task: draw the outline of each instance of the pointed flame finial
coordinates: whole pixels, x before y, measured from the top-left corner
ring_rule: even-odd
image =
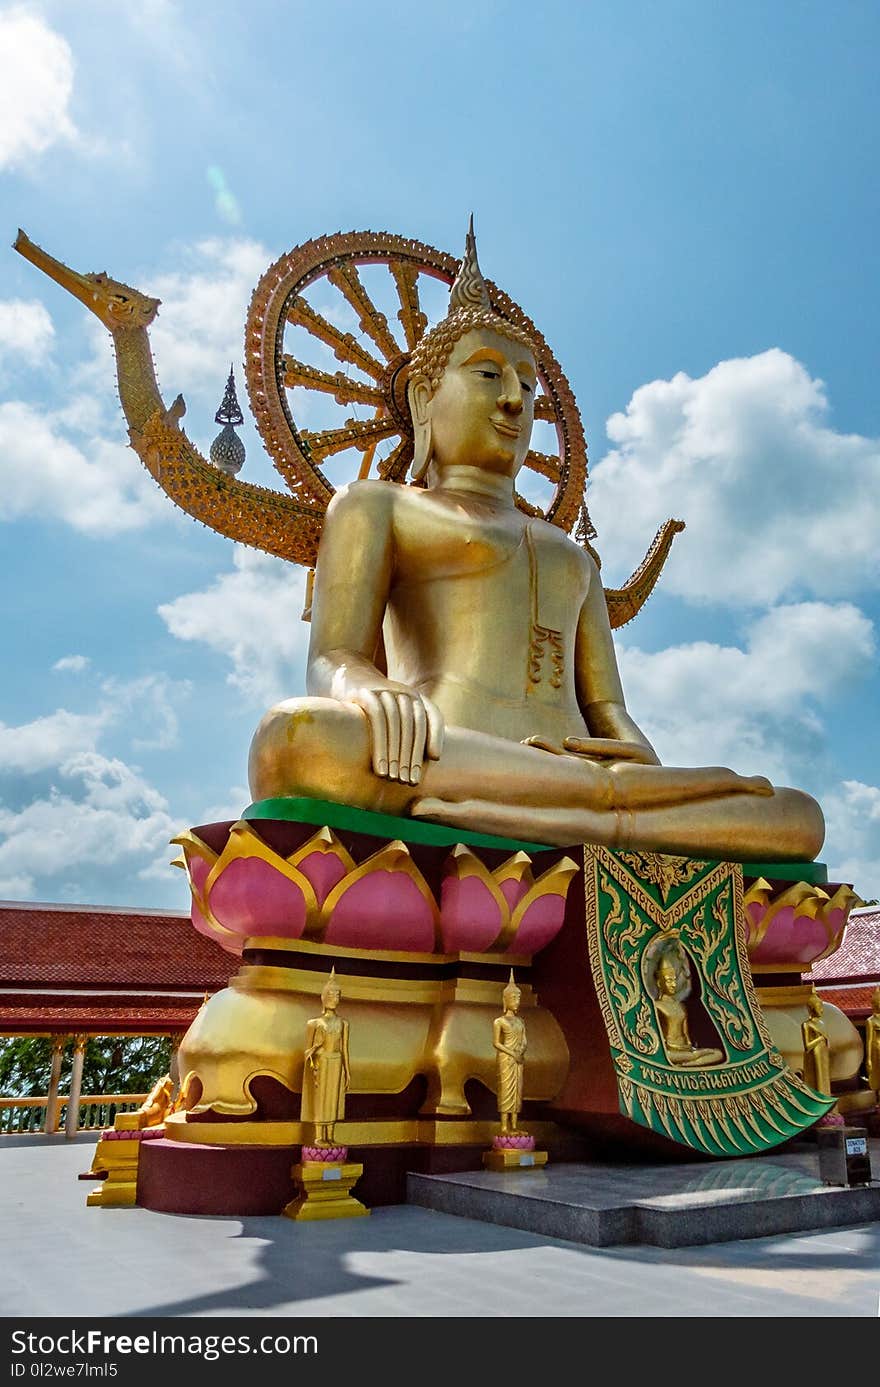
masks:
[[[492,311],[487,288],[478,263],[473,222],[473,216],[471,212],[466,240],[465,252],[458,273],[450,291],[449,313],[462,309],[479,309]]]

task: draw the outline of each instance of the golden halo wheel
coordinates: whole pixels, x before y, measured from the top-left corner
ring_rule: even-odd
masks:
[[[459,259],[419,242],[388,233],[352,232],[321,237],[298,246],[275,262],[263,275],[251,299],[245,334],[245,373],[251,407],[266,449],[294,496],[322,511],[345,476],[341,465],[353,448],[360,456],[357,475],[403,482],[412,459],[412,434],[405,398],[405,364],[429,324],[421,302],[426,280],[451,285],[459,269]],[[557,452],[529,451],[523,469],[541,478],[552,493],[547,505],[538,505],[517,493],[517,505],[528,514],[542,516],[568,533],[580,516],[587,466],[583,428],[571,388],[545,340],[519,306],[487,279],[486,284],[494,311],[526,332],[535,346],[540,391],[535,401],[535,419],[555,429]],[[334,405],[337,418],[326,417]],[[317,419],[322,427],[307,427]]]

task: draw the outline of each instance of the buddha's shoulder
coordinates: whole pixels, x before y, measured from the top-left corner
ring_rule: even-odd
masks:
[[[403,490],[400,486],[376,479],[367,479],[354,481],[339,488],[331,499],[327,512],[328,519],[332,518],[337,523],[341,520],[361,515],[369,516],[373,520],[392,517],[395,509],[395,494]]]
[[[570,562],[574,564],[588,576],[598,575],[598,566],[591,554],[574,539],[558,526],[543,519],[533,518],[528,524],[533,541],[545,549],[555,550],[565,555]]]

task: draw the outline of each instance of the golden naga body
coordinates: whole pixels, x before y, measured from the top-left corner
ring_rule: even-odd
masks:
[[[824,838],[822,812],[809,796],[720,768],[665,768],[626,709],[611,636],[611,627],[631,618],[654,585],[678,522],[669,522],[630,584],[616,592],[603,590],[584,509],[583,544],[573,541],[572,483],[586,472],[580,425],[570,390],[543,340],[519,309],[481,278],[472,237],[451,292],[449,316],[427,334],[414,292],[415,265],[448,282],[448,259],[418,243],[363,234],[360,261],[386,259],[398,284],[409,351],[383,365],[310,308],[297,290],[324,271],[362,315],[362,325],[381,347],[388,323],[366,305],[348,237],[309,243],[270,269],[255,293],[248,330],[249,389],[264,440],[294,494],[291,498],[223,476],[202,459],[180,430],[181,399],[166,411],[156,388],[146,330],[158,304],[102,275],[78,276],[20,235],[16,248],[95,311],[115,336],[121,399],[135,449],[174,501],[221,532],[299,562],[312,563],[319,539],[306,698],[291,699],[268,712],[250,747],[250,783],[254,799],[301,795],[549,844],[584,842],[750,861],[815,858]],[[352,399],[353,384],[278,355],[279,324],[285,318],[312,331],[378,381],[369,390],[377,420],[284,442],[264,384],[270,360],[282,386],[302,380]],[[334,495],[316,461],[350,444],[372,456],[376,439],[397,432],[403,439],[374,480],[361,480]],[[546,517],[514,491],[522,466],[554,476],[561,487]],[[562,459],[548,459],[528,446],[536,407],[563,438]],[[416,485],[401,484],[411,462]]]

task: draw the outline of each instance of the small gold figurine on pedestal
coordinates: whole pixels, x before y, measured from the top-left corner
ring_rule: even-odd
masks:
[[[133,1112],[117,1114],[114,1123],[114,1130],[140,1130],[162,1124],[169,1113],[174,1111],[176,1106],[173,1095],[174,1083],[169,1073],[165,1074],[154,1085],[147,1097],[138,1109]]]
[[[283,1214],[296,1220],[332,1219],[366,1215],[370,1211],[349,1193],[363,1172],[363,1165],[347,1162],[348,1148],[334,1142],[334,1125],[344,1117],[345,1094],[350,1085],[349,1024],[336,1014],[342,994],[333,969],[321,993],[322,1015],[307,1022],[303,1075],[301,1120],[312,1124],[315,1136],[311,1145],[303,1145],[300,1162],[294,1166],[292,1174],[300,1187],[300,1193],[284,1207]]]
[[[801,1031],[803,1046],[803,1074],[804,1082],[818,1092],[831,1095],[830,1060],[830,1049],[828,1036],[821,1018],[825,1008],[814,987],[807,999],[808,1016],[801,1026]]]
[[[86,1202],[89,1207],[133,1207],[136,1203],[138,1165],[142,1139],[156,1139],[163,1135],[165,1117],[176,1109],[181,1097],[174,1098],[174,1082],[168,1073],[157,1081],[140,1107],[132,1112],[116,1114],[113,1129],[105,1129],[98,1142],[90,1171],[104,1180],[88,1194]]]
[[[547,1161],[547,1152],[535,1150],[535,1138],[517,1127],[517,1122],[523,1101],[524,1062],[527,1044],[525,1024],[519,1013],[521,993],[511,968],[509,981],[502,993],[503,1014],[493,1021],[493,1046],[496,1052],[496,1089],[501,1129],[490,1150],[483,1153],[483,1166],[492,1170],[544,1166]]]
[[[865,1037],[865,1050],[866,1074],[869,1088],[880,1098],[880,988],[876,988],[872,995],[872,1013],[867,1017]]]

